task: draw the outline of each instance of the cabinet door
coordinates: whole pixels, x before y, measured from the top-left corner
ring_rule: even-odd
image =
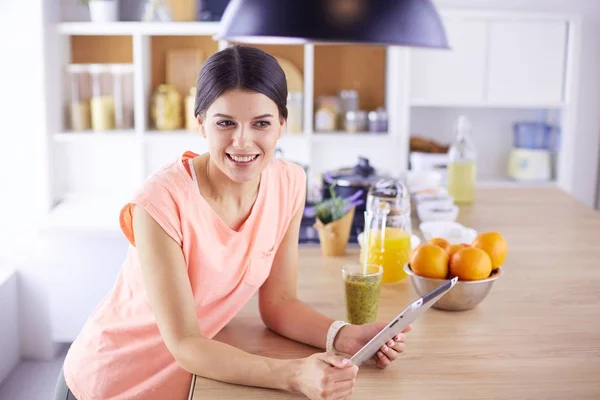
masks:
[[[452,104],[481,103],[484,99],[486,40],[486,22],[463,19],[448,19],[444,22],[451,50],[429,49],[411,49],[411,99],[413,104]]]
[[[490,103],[527,105],[528,104],[539,105],[559,103],[563,101],[567,31],[567,22],[555,21],[495,21],[490,23],[490,46],[488,88],[488,99]]]

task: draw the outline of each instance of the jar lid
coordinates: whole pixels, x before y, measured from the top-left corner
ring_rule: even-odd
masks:
[[[133,64],[110,64],[110,71],[115,74],[119,74],[132,73],[133,71]]]
[[[84,73],[89,72],[89,64],[68,64],[67,67],[67,71],[71,73]]]
[[[110,72],[110,64],[89,64],[89,69],[90,73],[99,73]]]

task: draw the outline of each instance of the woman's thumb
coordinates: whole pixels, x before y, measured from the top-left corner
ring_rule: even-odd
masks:
[[[344,357],[338,355],[327,353],[322,353],[322,355],[321,359],[325,362],[335,367],[340,368],[346,368],[351,366],[352,364],[350,360]]]

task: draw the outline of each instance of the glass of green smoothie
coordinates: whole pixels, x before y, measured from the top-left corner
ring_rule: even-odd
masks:
[[[379,306],[383,269],[380,265],[372,264],[365,265],[361,264],[349,264],[341,268],[345,286],[345,290],[347,314],[347,321],[352,324],[356,325],[360,325],[376,321]]]

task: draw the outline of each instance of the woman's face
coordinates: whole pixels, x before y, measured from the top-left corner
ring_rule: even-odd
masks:
[[[205,114],[205,119],[199,119],[201,134],[207,139],[211,158],[223,173],[236,182],[242,183],[256,179],[272,159],[277,142],[284,129],[284,121],[280,120],[277,106],[273,101],[263,94],[235,89],[227,91],[217,98],[209,107]]]

